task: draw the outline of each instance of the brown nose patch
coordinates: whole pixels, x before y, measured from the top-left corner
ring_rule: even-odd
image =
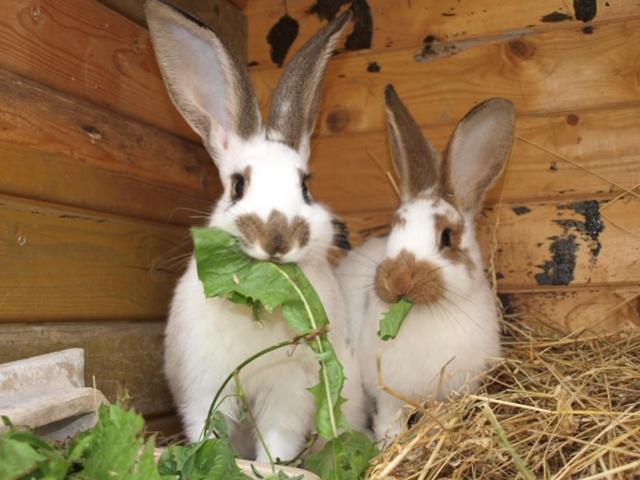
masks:
[[[437,266],[427,261],[418,261],[412,253],[403,250],[395,257],[384,260],[377,268],[374,285],[375,291],[379,298],[388,303],[393,303],[403,298],[415,304],[420,304],[424,305],[438,303],[444,296],[444,285],[441,271]]]
[[[309,225],[301,216],[295,216],[290,223],[284,214],[277,210],[273,210],[270,214],[266,222],[262,220],[255,214],[246,214],[241,216],[236,219],[236,225],[241,234],[241,240],[248,244],[259,244],[270,257],[286,255],[294,246],[303,247],[309,242],[310,231]]]

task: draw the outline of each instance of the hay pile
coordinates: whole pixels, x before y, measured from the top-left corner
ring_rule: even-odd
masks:
[[[515,479],[640,479],[640,333],[629,333],[603,338],[584,333],[563,337],[547,332],[534,331],[510,321],[505,323],[504,360],[491,370],[481,388],[474,394],[462,394],[448,403],[429,403],[423,409],[413,412],[418,419],[377,457],[368,479]]]

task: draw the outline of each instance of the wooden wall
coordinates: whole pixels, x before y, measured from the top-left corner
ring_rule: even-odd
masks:
[[[598,0],[595,16],[588,21],[594,1],[566,2],[561,1],[355,0],[358,27],[348,46],[369,48],[345,51],[343,46],[329,65],[320,119],[313,144],[314,194],[349,221],[355,241],[385,231],[397,199],[385,176],[389,166],[382,103],[382,87],[392,81],[433,142],[442,148],[456,121],[475,104],[492,95],[511,97],[518,109],[518,139],[506,175],[490,194],[478,228],[487,257],[493,252],[499,287],[506,307],[522,315],[550,320],[565,327],[639,325],[640,247],[640,199],[624,191],[640,185],[640,0]],[[15,0],[0,3],[0,362],[78,345],[87,350],[86,378],[113,399],[128,390],[133,405],[165,430],[171,425],[173,408],[161,371],[163,330],[168,299],[190,245],[187,229],[220,193],[217,175],[203,148],[168,100],[145,29],[94,0]],[[283,3],[269,0],[233,0],[244,9],[248,26],[247,57],[263,110],[281,72],[273,62],[266,37],[284,13]],[[284,54],[281,42],[299,26],[293,49],[326,22],[307,12],[313,4],[323,14],[342,1],[287,0],[288,15],[296,21],[282,21],[271,36],[281,41],[275,53]],[[243,26],[243,15],[232,6],[223,20]],[[122,5],[128,0],[103,0]],[[546,147],[545,152],[524,140]]]
[[[94,383],[112,400],[128,392],[131,404],[151,420],[151,424],[168,431],[176,426],[171,398],[162,373],[162,343],[167,306],[175,282],[191,246],[187,228],[209,210],[220,191],[216,170],[197,138],[175,110],[166,94],[145,29],[94,0],[14,0],[0,3],[0,362],[76,346],[86,348],[86,383]],[[225,19],[243,35],[244,15],[230,4]]]
[[[640,190],[624,192],[640,185],[640,0],[577,1],[545,0],[534,2],[487,0],[354,0],[356,27],[329,64],[312,154],[313,193],[349,221],[356,243],[363,235],[384,233],[397,200],[384,172],[391,170],[387,147],[382,92],[386,83],[393,83],[430,139],[442,149],[456,122],[476,103],[493,96],[507,96],[517,105],[517,140],[505,176],[488,196],[486,209],[479,221],[480,236],[486,256],[493,256],[502,301],[510,312],[573,329],[588,326],[598,329],[640,324]],[[298,47],[327,21],[313,11],[329,16],[350,1],[287,0],[286,20],[284,3],[267,0],[251,0],[246,9],[249,31],[248,56],[261,105],[265,109],[281,71],[271,58],[284,55],[288,41],[298,31],[284,64]],[[267,39],[276,38],[274,53]]]

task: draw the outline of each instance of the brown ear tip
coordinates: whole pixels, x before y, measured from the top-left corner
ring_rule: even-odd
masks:
[[[387,84],[384,89],[384,94],[385,102],[388,103],[398,98],[397,92],[396,91],[392,84]]]
[[[333,22],[329,27],[331,31],[338,31],[342,30],[345,26],[352,18],[353,14],[351,9],[349,9],[343,13],[337,18]]]

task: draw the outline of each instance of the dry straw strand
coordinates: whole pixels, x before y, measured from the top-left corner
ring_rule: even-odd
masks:
[[[446,402],[429,401],[412,413],[419,419],[410,427],[405,427],[393,444],[386,447],[374,461],[371,478],[391,478],[407,480],[448,479],[500,479],[526,478],[564,480],[571,478],[626,478],[638,469],[640,455],[640,331],[604,336],[580,333],[558,337],[558,333],[541,326],[531,327],[511,318],[504,322],[504,359],[487,372],[478,391],[472,394],[467,392],[451,396]]]

